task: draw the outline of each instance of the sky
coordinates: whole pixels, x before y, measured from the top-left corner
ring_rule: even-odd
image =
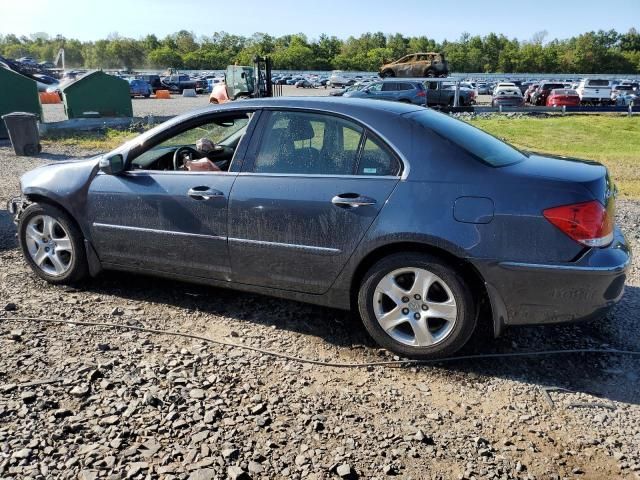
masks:
[[[220,31],[247,36],[260,31],[276,36],[293,33],[305,33],[311,40],[324,33],[342,38],[367,32],[401,33],[406,36],[425,35],[438,41],[457,39],[464,32],[481,35],[493,32],[528,41],[537,31],[548,31],[547,39],[566,38],[586,31],[615,29],[621,33],[640,25],[640,0],[616,0],[608,3],[601,0],[515,2],[484,0],[405,0],[401,2],[385,0],[314,0],[250,0],[228,1],[215,0],[0,0],[0,34],[28,35],[37,32],[45,32],[53,36],[59,34],[84,41],[105,38],[115,33],[125,37],[140,38],[152,32],[160,38],[183,29],[194,32],[198,36]]]

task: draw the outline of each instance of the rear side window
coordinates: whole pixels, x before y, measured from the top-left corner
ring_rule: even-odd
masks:
[[[400,162],[384,143],[353,122],[331,115],[316,113],[282,111],[269,113],[253,168],[254,173],[337,175],[364,175],[379,176],[398,175],[401,170]]]
[[[407,115],[422,126],[434,132],[445,139],[453,143],[484,163],[494,167],[500,167],[520,162],[526,158],[520,151],[475,127],[465,122],[454,119],[444,114],[426,110]]]
[[[254,172],[260,173],[340,175],[352,174],[356,164],[363,130],[357,125],[337,117],[319,114],[295,112],[272,112],[268,120],[258,154],[255,161]]]
[[[393,176],[399,174],[400,166],[398,160],[391,153],[384,144],[375,138],[368,135],[365,141],[360,158],[357,171],[357,175],[388,176]]]
[[[414,89],[414,87],[412,84],[408,83],[399,83],[397,89],[400,91],[405,91]]]
[[[385,82],[382,87],[382,91],[397,91],[397,84],[394,82]]]

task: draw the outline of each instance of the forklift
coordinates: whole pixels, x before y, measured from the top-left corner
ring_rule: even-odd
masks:
[[[272,76],[272,62],[270,57],[266,57],[255,56],[253,59],[253,66],[228,65],[225,74],[225,82],[220,84],[215,85],[210,96],[210,103],[218,104],[243,99],[272,97],[281,95],[281,88],[275,88],[271,80]]]

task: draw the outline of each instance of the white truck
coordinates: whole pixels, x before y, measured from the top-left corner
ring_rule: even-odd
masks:
[[[611,96],[612,86],[610,80],[604,79],[585,78],[580,81],[576,90],[580,98],[581,104],[601,105],[610,104],[611,102]]]

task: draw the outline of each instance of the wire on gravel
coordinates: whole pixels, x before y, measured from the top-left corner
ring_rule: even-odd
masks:
[[[123,330],[137,331],[152,334],[188,338],[231,348],[236,348],[255,352],[264,355],[283,359],[295,362],[335,368],[364,368],[384,366],[413,366],[455,362],[471,360],[517,358],[543,356],[575,354],[601,354],[640,357],[640,351],[613,349],[583,348],[575,349],[514,352],[464,355],[427,360],[400,360],[354,363],[330,362],[294,356],[257,347],[208,338],[200,335],[121,324],[104,322],[80,321],[30,317],[8,316],[0,319],[9,321],[66,324],[78,326],[111,328]]]

